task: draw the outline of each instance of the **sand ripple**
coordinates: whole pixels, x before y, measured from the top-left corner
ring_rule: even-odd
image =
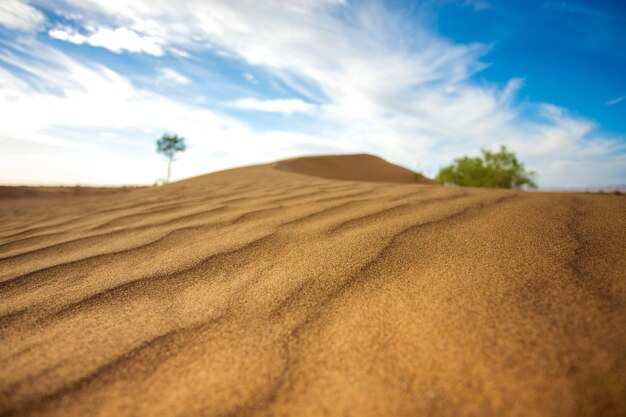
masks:
[[[287,171],[271,164],[226,171],[165,186],[98,195],[13,213],[3,212],[0,233],[0,408],[2,415],[115,416],[283,416],[353,415],[358,416],[626,416],[626,198],[616,196],[528,193],[515,191],[443,188],[430,185],[345,181],[345,174],[368,163],[361,156],[341,161],[321,161],[328,175],[336,168],[341,180],[312,177],[320,162],[306,162],[301,171],[292,160]],[[362,179],[375,180],[377,169],[385,174],[379,179],[407,182],[405,173],[375,162]]]

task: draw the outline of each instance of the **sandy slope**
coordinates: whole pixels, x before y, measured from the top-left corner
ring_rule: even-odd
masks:
[[[0,222],[4,222],[10,217],[50,206],[62,204],[73,203],[99,196],[122,193],[129,191],[133,188],[126,187],[118,188],[99,188],[75,186],[76,187],[49,187],[0,186]]]
[[[96,416],[321,416],[626,416],[626,198],[614,196],[533,193],[472,189],[455,189],[424,185],[337,181],[287,172],[266,165],[222,172],[158,188],[138,189],[4,217],[0,229],[0,412],[12,415]]]
[[[364,181],[432,184],[433,181],[421,175],[399,166],[390,163],[376,156],[365,154],[357,155],[313,156],[290,159],[281,161],[274,164],[276,169],[323,178],[350,181]]]

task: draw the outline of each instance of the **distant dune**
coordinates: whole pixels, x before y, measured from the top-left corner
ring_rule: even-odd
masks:
[[[133,188],[123,187],[113,187],[109,188],[99,187],[68,186],[64,187],[43,186],[39,187],[13,186],[0,186],[0,221],[4,221],[5,217],[21,213],[25,210],[38,209],[49,206],[67,203],[74,203],[78,201],[100,196],[130,191]]]
[[[274,166],[280,170],[330,179],[353,181],[412,183],[432,184],[433,181],[423,176],[374,156],[365,154],[357,155],[342,155],[301,157],[277,162]]]
[[[164,186],[131,189],[124,192],[63,199],[56,204],[39,205],[36,197],[17,211],[6,194],[0,203],[0,415],[40,416],[625,416],[626,404],[626,197],[442,187],[415,183],[415,174],[370,155],[301,158],[220,172]]]

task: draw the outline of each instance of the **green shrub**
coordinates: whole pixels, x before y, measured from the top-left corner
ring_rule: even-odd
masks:
[[[533,188],[537,187],[535,180],[537,173],[525,170],[524,164],[519,162],[514,152],[508,152],[505,146],[501,146],[500,151],[496,153],[486,150],[482,150],[482,157],[471,158],[466,156],[455,160],[451,165],[440,169],[435,181],[440,184],[453,184],[463,186],[498,188],[521,188],[525,186]]]

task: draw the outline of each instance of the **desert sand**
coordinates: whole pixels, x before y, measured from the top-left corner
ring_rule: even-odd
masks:
[[[374,157],[359,155],[300,159],[225,171],[158,187],[148,187],[39,205],[36,198],[16,211],[6,195],[0,203],[0,414],[23,416],[626,416],[626,198],[618,196],[454,188],[417,184],[414,174]]]

